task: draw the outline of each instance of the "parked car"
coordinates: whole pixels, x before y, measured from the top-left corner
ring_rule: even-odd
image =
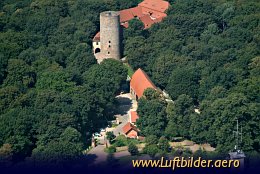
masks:
[[[113,124],[114,122],[114,124],[118,122],[116,120],[112,120],[111,123]]]
[[[98,133],[94,133],[94,137],[101,137],[102,135]]]
[[[104,129],[100,129],[100,132],[106,132],[106,130]]]

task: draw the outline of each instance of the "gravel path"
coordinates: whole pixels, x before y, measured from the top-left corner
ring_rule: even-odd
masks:
[[[95,161],[91,164],[95,165],[106,161],[107,159],[107,155],[108,155],[105,151],[104,153],[105,145],[100,145],[96,146],[97,147],[91,149],[86,156],[88,158],[92,158],[90,159]]]

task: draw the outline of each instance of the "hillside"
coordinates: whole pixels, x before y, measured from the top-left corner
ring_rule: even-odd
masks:
[[[112,119],[113,113],[116,106],[115,96],[120,92],[120,88],[127,76],[127,69],[121,62],[110,59],[98,64],[92,52],[92,39],[99,29],[99,13],[108,10],[120,10],[136,6],[141,1],[137,0],[24,0],[2,0],[0,4],[0,165],[11,162],[16,163],[27,161],[39,162],[44,161],[62,163],[79,159],[82,155],[82,151],[90,145],[92,134],[107,126],[107,122]],[[198,144],[207,143],[215,147],[218,152],[224,153],[234,148],[235,140],[233,133],[237,119],[243,131],[243,140],[240,147],[248,153],[260,154],[260,27],[260,3],[256,0],[247,1],[241,0],[226,1],[222,0],[170,0],[171,6],[162,22],[153,24],[151,28],[144,30],[141,22],[137,20],[129,21],[129,28],[124,30],[124,54],[128,63],[135,70],[141,68],[146,72],[157,87],[168,92],[174,103],[169,104],[161,100],[154,91],[145,91],[145,97],[138,101],[138,113],[140,117],[136,123],[143,136],[151,136],[156,139],[173,141],[176,136],[191,140]],[[195,112],[194,108],[199,109],[200,114]]]
[[[138,30],[136,21],[132,23],[132,27],[136,27],[134,31],[130,27],[126,30],[125,51],[129,63],[135,70],[141,68],[146,71],[156,85],[169,93],[175,104],[168,106],[157,99],[143,100],[139,102],[138,112],[140,117],[139,126],[145,136],[153,134],[159,137],[164,136],[169,138],[181,136],[193,140],[198,143],[209,143],[222,152],[232,150],[236,142],[233,133],[237,119],[243,130],[243,138],[242,149],[246,151],[255,151],[260,152],[260,116],[260,73],[259,61],[260,39],[259,35],[260,3],[256,1],[233,1],[175,0],[167,12],[168,16],[160,23],[154,25],[148,30]],[[194,112],[194,108],[199,108],[200,114]],[[156,126],[161,128],[154,132]]]
[[[114,97],[118,93],[121,83],[126,79],[127,71],[120,62],[109,60],[98,66],[92,52],[91,41],[99,26],[99,13],[106,10],[117,10],[131,7],[138,4],[134,1],[120,0],[115,1],[109,0],[96,1],[92,0],[80,0],[76,1],[68,0],[17,0],[5,0],[0,2],[0,128],[0,161],[6,161],[19,162],[28,157],[37,161],[49,161],[56,160],[61,162],[74,160],[81,156],[83,150],[90,145],[91,135],[106,125],[112,114],[115,103]]]

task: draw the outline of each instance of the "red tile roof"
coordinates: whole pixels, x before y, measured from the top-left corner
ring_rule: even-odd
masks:
[[[162,21],[163,18],[167,16],[168,15],[164,13],[169,7],[170,6],[169,2],[162,0],[144,0],[143,2],[139,3],[137,7],[135,7],[128,9],[122,10],[118,13],[120,13],[120,20],[121,24],[124,28],[128,28],[129,26],[128,21],[129,21],[134,18],[137,17],[144,23],[144,29],[150,28],[152,25],[154,23]],[[94,36],[93,41],[100,41],[100,34],[99,32]]]
[[[156,87],[145,72],[139,68],[133,75],[131,80],[130,82],[130,86],[135,92],[138,97],[138,98],[142,97],[143,93],[147,88],[151,88],[156,89]]]
[[[93,39],[93,41],[100,41],[100,32],[96,33],[96,34]]]
[[[167,16],[167,14],[155,11],[154,11],[151,13],[151,17],[156,18],[162,18]]]
[[[142,8],[138,6],[137,7],[131,8],[131,13],[132,11],[133,16],[137,17],[141,17],[143,15],[142,10]]]
[[[136,121],[139,117],[136,111],[131,111],[130,114],[130,120],[132,123],[136,123]]]
[[[121,129],[123,129],[123,133],[126,134],[128,134],[132,129],[136,131],[137,133],[138,131],[138,130],[134,125],[129,122],[125,123],[127,124]]]
[[[134,14],[133,16],[131,9],[124,9],[126,10],[122,10],[118,13],[120,13],[120,22],[125,22],[130,20],[134,18]]]
[[[153,11],[164,12],[168,9],[170,5],[169,2],[161,0],[144,0],[144,1],[138,4],[138,6],[143,7],[145,7],[152,10]]]
[[[158,23],[162,21],[163,19],[163,17],[159,17],[161,18],[157,18],[154,20],[152,20],[156,23]]]
[[[139,3],[137,7],[132,8],[123,10],[120,11],[120,19],[121,25],[125,27],[125,28],[129,28],[128,23],[123,23],[129,21],[135,17],[138,17],[144,24],[144,28],[146,29],[151,27],[153,23],[158,22],[160,22],[162,19],[163,18],[167,16],[168,15],[164,13],[169,7],[170,6],[169,2],[162,0],[144,0],[143,2]]]
[[[121,26],[125,27],[123,28],[128,28],[129,27],[129,23],[127,22],[123,22],[125,23],[121,23]]]
[[[140,16],[140,20],[144,23],[144,29],[150,28],[153,23],[154,25],[154,21],[151,19],[150,15],[146,14],[148,15],[145,15],[141,17]]]

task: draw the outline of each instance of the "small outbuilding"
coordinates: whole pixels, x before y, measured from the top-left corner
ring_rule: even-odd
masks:
[[[131,138],[138,138],[138,131],[137,127],[132,124],[129,122],[125,123],[127,124],[121,129],[123,129],[123,133],[124,133],[126,137]]]

